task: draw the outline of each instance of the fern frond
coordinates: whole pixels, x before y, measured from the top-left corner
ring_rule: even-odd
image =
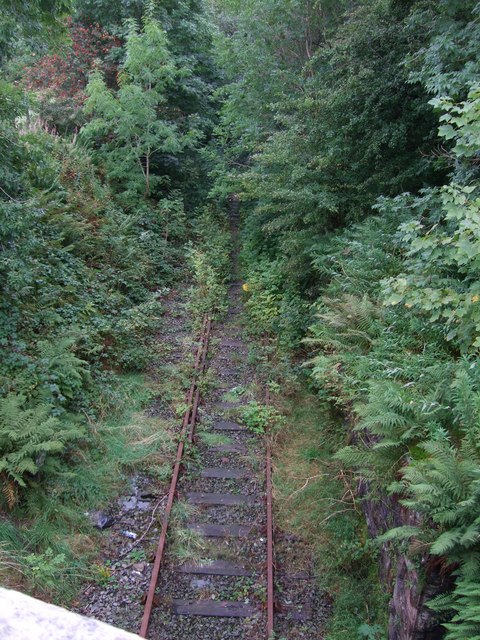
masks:
[[[17,501],[17,494],[15,485],[13,481],[3,476],[2,481],[3,482],[2,487],[2,492],[6,499],[8,508],[11,510],[15,505]]]
[[[378,542],[387,542],[395,540],[397,541],[406,540],[418,535],[420,531],[418,527],[405,525],[406,526],[396,527],[391,529],[377,538]]]
[[[39,470],[36,460],[40,454],[57,454],[62,452],[65,448],[66,443],[80,436],[82,432],[78,426],[62,423],[59,418],[51,415],[51,405],[39,404],[33,407],[26,407],[26,400],[24,396],[11,393],[6,398],[0,399],[0,472],[9,477],[11,481],[22,487],[26,486],[26,478],[30,475],[36,474]]]

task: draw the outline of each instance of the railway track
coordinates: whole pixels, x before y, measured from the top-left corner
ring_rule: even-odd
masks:
[[[242,422],[243,405],[257,397],[262,385],[256,378],[255,367],[249,363],[241,287],[235,272],[237,262],[234,250],[232,257],[233,279],[228,292],[229,312],[213,326],[210,317],[204,317],[195,350],[193,374],[186,398],[169,485],[159,476],[139,474],[132,476],[127,495],[121,496],[111,510],[115,520],[102,550],[108,578],[89,582],[76,607],[78,611],[153,640],[263,640],[274,637],[279,640],[321,640],[329,608],[328,599],[314,586],[310,547],[279,527],[273,527],[272,454],[269,440],[246,429]],[[159,374],[185,358],[186,325],[175,320],[176,301],[172,300],[164,335],[158,337],[165,343],[165,355],[160,363]],[[164,415],[170,422],[171,412],[160,395],[149,410],[149,415]],[[232,234],[235,241],[236,223],[233,218]],[[160,457],[160,473],[164,471],[164,459]],[[269,402],[268,391],[264,401]]]
[[[242,324],[241,283],[233,282],[229,289],[229,309],[225,319],[212,329],[211,318],[204,319],[195,360],[193,379],[187,395],[187,405],[155,557],[139,636],[153,640],[257,640],[306,638],[310,639],[322,637],[309,629],[307,619],[312,616],[311,588],[302,586],[309,584],[311,572],[296,571],[298,565],[289,561],[292,540],[277,530],[275,542],[279,541],[279,553],[274,550],[272,475],[272,452],[269,438],[251,433],[240,421],[242,406],[250,400],[249,390],[252,374],[247,365],[247,351]],[[208,369],[215,382],[213,389],[201,396],[202,375]],[[174,511],[177,506],[185,518],[179,523]],[[185,549],[178,545],[178,539],[186,541]],[[265,401],[270,402],[267,390]]]
[[[241,424],[230,416],[243,405],[245,347],[238,331],[237,318],[241,308],[233,305],[240,296],[240,283],[233,283],[230,288],[231,308],[226,320],[219,329],[220,341],[209,366],[216,371],[217,387],[207,407],[200,407],[200,381],[207,364],[207,356],[212,334],[212,323],[209,317],[204,319],[196,355],[193,379],[187,395],[187,409],[183,417],[182,429],[161,528],[140,630],[141,637],[154,639],[184,637],[213,640],[217,638],[271,638],[273,631],[274,594],[273,589],[273,531],[270,447],[262,437],[253,435]],[[192,522],[185,523],[185,529],[204,540],[201,556],[181,562],[167,549],[175,500],[192,506]],[[184,473],[186,445],[196,444],[197,456],[194,469]],[[197,433],[200,411],[202,412],[201,431]],[[238,397],[225,399],[230,394]]]
[[[189,443],[193,443],[194,433],[200,398],[199,379],[205,369],[211,328],[211,319],[208,315],[204,317],[199,344],[195,360],[193,378],[186,400],[187,408],[183,416],[182,429],[168,495],[167,502],[162,520],[161,533],[155,556],[149,588],[146,598],[145,607],[139,635],[145,639],[147,636],[155,595],[156,588],[164,554],[169,523],[181,470],[186,438]]]

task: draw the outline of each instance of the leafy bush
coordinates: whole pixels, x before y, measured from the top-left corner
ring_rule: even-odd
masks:
[[[66,567],[66,555],[61,553],[54,556],[52,549],[48,548],[44,553],[32,554],[27,555],[24,559],[27,574],[34,588],[40,591],[47,593],[55,588],[57,582],[65,571]]]
[[[70,18],[66,22],[68,33],[68,41],[63,43],[55,53],[48,53],[38,58],[24,70],[24,81],[27,87],[34,90],[39,100],[41,117],[52,127],[63,132],[74,129],[83,123],[84,116],[81,108],[86,98],[85,90],[89,75],[98,64],[110,82],[108,86],[115,87],[117,67],[114,51],[119,49],[121,42],[119,38],[109,33],[98,24],[83,24]]]
[[[247,277],[248,279],[245,287],[248,297],[245,306],[248,312],[249,318],[249,330],[254,334],[259,335],[275,332],[275,323],[280,314],[281,294],[279,274],[275,271],[275,266],[265,261],[260,264],[257,263],[254,270],[250,269]]]
[[[452,153],[457,163],[456,174],[451,183],[440,189],[431,189],[410,203],[406,197],[400,197],[396,202],[397,208],[409,206],[416,215],[414,219],[402,225],[399,233],[400,241],[406,252],[406,271],[385,282],[385,293],[388,303],[393,305],[401,303],[425,313],[430,322],[441,322],[445,327],[447,340],[455,340],[464,351],[477,349],[480,345],[480,299],[479,268],[480,204],[477,181],[471,181],[474,176],[470,165],[476,157],[480,140],[480,87],[474,85],[470,90],[466,101],[458,104],[447,98],[438,98],[431,102],[443,111],[439,133],[445,140],[454,142]]]
[[[471,89],[468,100],[455,107],[450,100],[437,102],[447,106],[447,129],[441,131],[456,142],[452,152],[459,157],[451,183],[441,188],[431,188],[417,198],[407,195],[380,201],[377,208],[383,216],[375,219],[375,231],[368,221],[332,240],[329,250],[315,261],[328,285],[317,306],[318,312],[307,343],[320,350],[312,359],[312,373],[322,396],[334,401],[354,416],[356,436],[351,444],[336,451],[336,458],[369,482],[370,492],[387,489],[408,508],[423,516],[420,526],[405,526],[387,531],[382,540],[411,540],[411,553],[422,549],[442,558],[448,572],[454,570],[455,583],[452,591],[432,600],[430,606],[452,621],[445,623],[448,638],[466,639],[478,634],[476,616],[478,596],[478,525],[476,521],[478,453],[478,368],[474,357],[459,358],[458,350],[476,352],[477,231],[476,170],[470,163],[478,118],[476,111],[477,90]],[[391,222],[400,215],[404,220],[397,233],[391,233]],[[373,244],[376,267],[370,270],[368,252]],[[382,283],[378,275],[389,273]]]
[[[249,332],[256,336],[268,335],[277,336],[279,345],[285,350],[292,349],[298,346],[303,336],[311,316],[311,307],[303,298],[295,284],[288,281],[285,276],[285,266],[278,260],[269,261],[265,258],[256,261],[247,249],[243,253],[243,261],[246,265],[245,272],[246,282],[244,288],[246,295],[245,307],[247,311],[249,320],[248,327]]]
[[[258,434],[263,434],[268,433],[282,425],[285,421],[283,417],[273,405],[265,405],[252,401],[247,404],[241,413],[241,420],[251,432]]]
[[[132,194],[143,193],[148,197],[162,186],[163,180],[151,170],[158,155],[178,155],[187,148],[194,148],[201,133],[194,126],[195,119],[187,120],[180,128],[165,108],[169,89],[180,78],[190,72],[171,53],[165,31],[161,23],[153,17],[152,12],[146,12],[140,30],[135,19],[129,20],[125,48],[125,58],[118,75],[119,88],[115,93],[107,85],[104,75],[98,68],[93,72],[86,88],[88,98],[84,109],[94,116],[82,130],[82,136],[95,148],[99,145],[96,155],[106,168],[110,181],[117,184],[117,190]]]
[[[196,235],[196,242],[194,246],[190,245],[188,252],[188,258],[193,278],[193,283],[189,293],[190,295],[189,306],[195,314],[201,316],[205,313],[220,313],[226,311],[226,284],[230,276],[230,262],[229,253],[231,240],[229,231],[227,230],[225,213],[212,207],[204,210],[197,218]]]
[[[0,198],[1,283],[0,288],[0,401],[9,407],[9,417],[3,425],[2,480],[10,506],[29,497],[31,478],[45,486],[61,465],[72,439],[87,433],[85,415],[91,419],[110,410],[115,402],[116,372],[143,369],[152,359],[151,341],[163,312],[157,296],[170,284],[186,272],[184,246],[189,232],[179,191],[155,204],[143,202],[134,215],[121,208],[85,149],[32,126],[20,133],[6,108],[10,120],[6,120],[21,163],[9,157],[11,196],[21,185],[23,198],[17,200],[6,196]],[[13,100],[18,95],[12,92],[11,108],[16,116]],[[18,414],[18,430],[13,416],[16,410]]]

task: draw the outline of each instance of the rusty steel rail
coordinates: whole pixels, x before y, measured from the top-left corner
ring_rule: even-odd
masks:
[[[170,515],[176,493],[178,480],[180,475],[186,439],[191,443],[193,439],[200,397],[200,391],[198,385],[199,375],[205,370],[211,327],[211,320],[210,316],[205,316],[202,327],[199,344],[195,360],[193,379],[186,399],[188,407],[183,416],[180,439],[170,485],[167,502],[162,521],[161,533],[155,556],[150,583],[145,604],[144,612],[139,633],[140,637],[147,638],[148,629],[157,585],[164,552]]]
[[[271,440],[268,433],[266,436],[266,498],[267,520],[267,634],[266,636],[267,640],[273,639],[274,629],[274,566],[273,543],[273,496],[272,473],[272,463]],[[270,395],[268,386],[267,385],[265,398],[266,404],[270,404]]]

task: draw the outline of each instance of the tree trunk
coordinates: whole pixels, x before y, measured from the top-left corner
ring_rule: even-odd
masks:
[[[150,152],[148,151],[146,155],[146,163],[145,174],[146,186],[145,193],[146,197],[149,197],[150,193]]]

